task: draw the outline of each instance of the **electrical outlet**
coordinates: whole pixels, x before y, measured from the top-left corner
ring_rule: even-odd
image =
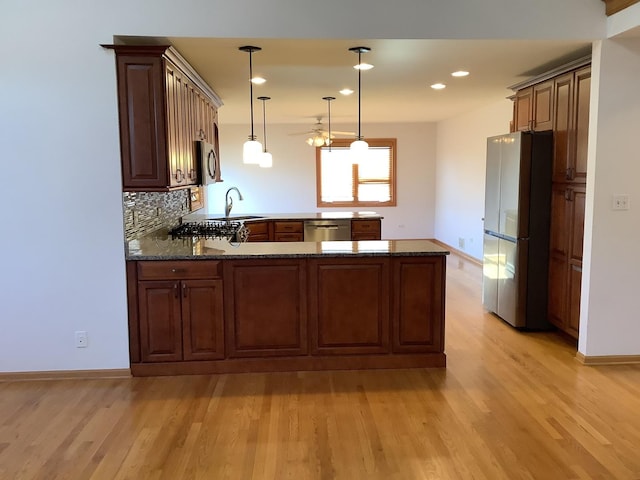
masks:
[[[76,331],[75,334],[75,344],[76,348],[86,348],[88,345],[88,341],[87,332],[85,331]]]
[[[613,210],[629,210],[630,204],[629,195],[623,194],[617,194],[613,196],[612,207]]]

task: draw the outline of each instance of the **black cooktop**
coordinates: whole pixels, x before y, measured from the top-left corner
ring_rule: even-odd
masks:
[[[189,237],[204,238],[216,238],[227,239],[231,241],[246,241],[248,237],[249,231],[243,223],[230,221],[217,221],[207,220],[198,222],[188,222],[180,224],[169,232],[172,238],[185,238]]]

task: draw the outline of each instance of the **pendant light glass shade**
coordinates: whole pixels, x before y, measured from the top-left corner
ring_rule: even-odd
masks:
[[[243,164],[259,164],[260,160],[263,150],[262,144],[258,141],[249,139],[244,143],[243,148]]]
[[[260,156],[259,166],[263,168],[271,168],[273,164],[272,154],[268,152],[262,152]]]
[[[352,163],[356,164],[359,162],[359,158],[362,153],[368,150],[368,143],[366,142],[361,134],[361,75],[362,69],[361,54],[369,52],[371,48],[365,47],[354,47],[349,49],[350,51],[358,53],[358,65],[355,66],[358,71],[358,134],[355,141],[351,143],[350,150],[352,153]],[[368,67],[372,69],[372,66]]]
[[[260,153],[258,159],[259,159],[258,163],[260,167],[265,168],[271,168],[273,164],[272,154],[267,151],[267,146],[266,123],[266,110],[265,101],[271,98],[266,96],[262,96],[257,98],[262,101],[263,115],[263,127],[264,149]]]
[[[251,129],[251,133],[248,140],[243,144],[243,164],[260,164],[260,157],[262,153],[262,144],[256,140],[256,136],[254,134],[253,109],[253,84],[252,80],[253,76],[252,67],[252,53],[256,51],[260,51],[261,47],[249,46],[238,47],[240,49],[238,50],[249,53],[249,72],[250,94]]]

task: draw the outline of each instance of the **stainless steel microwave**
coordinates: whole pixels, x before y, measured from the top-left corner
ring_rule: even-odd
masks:
[[[198,159],[200,164],[200,184],[206,185],[222,181],[220,174],[220,164],[217,146],[202,140],[197,142]]]

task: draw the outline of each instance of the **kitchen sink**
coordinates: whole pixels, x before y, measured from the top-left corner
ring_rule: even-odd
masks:
[[[261,219],[265,217],[259,216],[254,216],[250,215],[244,216],[232,216],[234,215],[227,217],[223,217],[209,218],[206,220],[221,221],[238,221],[256,219]]]

